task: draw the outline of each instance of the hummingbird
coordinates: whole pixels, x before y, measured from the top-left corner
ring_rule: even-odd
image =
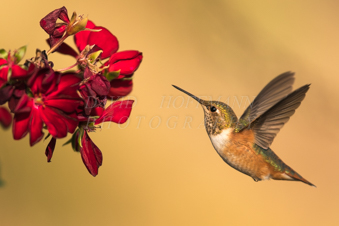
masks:
[[[183,92],[199,102],[203,109],[204,113],[204,122],[207,133],[215,150],[226,163],[235,169],[251,177],[256,181],[267,180],[271,179],[280,180],[299,181],[315,187],[316,186],[308,181],[281,160],[270,148],[271,144],[279,131],[294,113],[301,103],[310,87],[310,84],[305,85],[292,92],[292,86],[295,80],[293,72],[285,72],[275,78],[264,87],[254,100],[247,108],[239,119],[229,105],[219,101],[209,101],[203,100],[192,94],[174,85],[175,88]]]

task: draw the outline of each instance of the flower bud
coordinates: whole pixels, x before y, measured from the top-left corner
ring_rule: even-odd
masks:
[[[86,16],[84,19],[83,15],[77,16],[76,12],[74,12],[70,21],[67,27],[67,35],[73,35],[81,31],[85,30],[88,20],[88,19]]]

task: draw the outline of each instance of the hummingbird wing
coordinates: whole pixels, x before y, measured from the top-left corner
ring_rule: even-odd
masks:
[[[309,89],[309,84],[303,86],[291,93],[286,97],[280,101],[271,108],[252,123],[250,126],[254,133],[255,139],[255,143],[266,150],[270,146],[274,139],[277,134],[284,125],[295,112],[296,109],[300,106],[301,102],[305,97],[306,93]]]
[[[236,132],[239,132],[249,125],[268,110],[282,99],[292,92],[292,86],[294,82],[294,72],[285,72],[275,78],[264,87],[254,100],[248,107],[239,119],[235,129]]]

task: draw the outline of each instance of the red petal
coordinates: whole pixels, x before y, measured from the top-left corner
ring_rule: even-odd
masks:
[[[52,137],[46,149],[45,154],[47,158],[47,162],[51,162],[51,159],[55,148],[56,140],[54,137]]]
[[[61,118],[66,125],[69,133],[73,133],[77,127],[78,126],[78,122],[76,113],[70,113],[66,114],[59,110],[55,108],[50,108],[56,113],[57,113],[59,118]]]
[[[24,78],[29,76],[28,72],[19,66],[18,65],[14,65],[13,64],[12,69],[11,79],[17,79]]]
[[[7,64],[7,60],[3,59],[0,59],[0,66],[4,64]]]
[[[78,126],[79,122],[78,122],[76,113],[72,113],[72,114],[67,115],[67,117],[63,117],[63,119],[67,126],[69,134],[70,133],[74,133],[75,130]]]
[[[16,140],[18,140],[24,137],[25,137],[28,132],[29,128],[29,124],[31,117],[31,113],[18,113],[20,114],[15,114],[13,121],[12,131],[13,133],[13,138]]]
[[[132,75],[138,68],[140,64],[142,59],[142,55],[139,55],[139,57],[128,60],[121,60],[111,65],[110,64],[109,71],[116,71],[120,70],[120,74],[123,75]]]
[[[73,133],[78,123],[76,119],[69,116],[56,109],[47,107],[42,110],[42,116],[43,120],[46,125],[49,132],[53,137],[58,138],[62,138],[66,136],[68,131],[69,132]],[[75,114],[71,115],[75,117]]]
[[[1,83],[0,82],[0,87],[5,83],[7,82],[8,78],[8,66],[4,66],[4,67],[0,69],[0,79],[1,81],[2,79],[2,83],[0,80]]]
[[[4,127],[4,128],[8,128],[11,124],[12,120],[12,117],[10,113],[6,108],[2,107],[0,107],[0,125]]]
[[[108,94],[110,87],[110,82],[104,76],[100,74],[97,74],[93,76],[93,80],[91,82],[91,88],[97,95],[102,96],[106,96]]]
[[[59,15],[59,19],[61,19],[63,21],[69,23],[67,22],[71,22],[70,21],[67,14],[67,9],[63,6],[64,7],[60,8],[60,12],[61,11]]]
[[[48,95],[48,99],[58,99],[61,97],[64,99],[80,99],[77,93],[78,85],[80,83],[81,79],[74,74],[72,73],[66,73],[68,74],[63,74],[60,79],[60,81],[57,87],[58,88]]]
[[[5,87],[0,88],[0,105],[4,104],[5,103],[10,100],[10,99],[12,96],[13,92],[15,88],[14,86],[10,85],[9,86],[5,86]],[[0,86],[1,87],[1,83]]]
[[[43,88],[42,87],[42,82],[45,76],[45,71],[43,68],[44,71],[40,70],[42,72],[40,73],[35,77],[34,81],[30,87],[33,94],[37,94],[42,92]]]
[[[56,26],[52,34],[53,37],[57,38],[61,38],[65,31],[67,26],[65,25],[59,25],[61,26]]]
[[[138,51],[134,50],[130,50],[126,51],[122,51],[114,53],[110,58],[108,63],[111,64],[116,63],[118,61],[123,60],[127,60],[136,58],[140,56],[142,57],[142,53]]]
[[[33,105],[33,100],[29,98],[25,93],[20,99],[16,105],[14,110],[12,111],[15,113],[29,113],[31,111],[32,103]]]
[[[66,113],[70,113],[76,111],[76,110],[80,103],[80,100],[68,99],[51,99],[53,100],[48,100],[44,101],[44,103],[47,107],[48,106],[60,109],[61,110]]]
[[[84,31],[79,32],[74,35],[74,41],[76,44],[78,48],[79,52],[80,52],[85,48],[88,43],[88,38],[91,32],[86,30]],[[93,22],[89,20],[88,21],[86,27],[87,28],[93,29],[95,26]]]
[[[48,34],[52,34],[55,28],[56,24],[56,22],[58,18],[65,22],[69,23],[69,19],[67,14],[67,10],[64,6],[60,8],[53,11],[47,15],[40,21],[40,25]]]
[[[126,100],[124,101],[118,101],[113,103],[108,107],[104,110],[103,114],[95,121],[95,124],[99,124],[99,123],[111,121],[119,124],[126,122],[130,115],[132,108],[132,107],[134,100]]]
[[[108,96],[109,97],[113,98],[113,100],[116,100],[129,94],[132,90],[133,84],[132,80],[119,80],[115,79],[110,82],[111,86]]]
[[[55,72],[51,70],[52,71],[48,71],[45,75],[44,73],[43,78],[41,85],[41,92],[45,94],[45,95],[49,95],[52,92],[56,90],[58,85],[60,81],[61,76],[63,75],[59,74],[61,73]]]
[[[87,79],[93,76],[94,76],[94,74],[89,67],[86,67],[84,71],[84,79]]]
[[[60,122],[60,120],[53,121],[53,117],[55,117],[55,115],[48,112],[50,111],[48,109],[46,113],[46,109],[43,109],[42,112],[41,117],[42,115],[42,119],[46,126],[49,133],[54,137],[58,137],[59,131],[58,133],[57,125],[55,125],[56,121]],[[62,126],[61,127],[62,129]],[[67,132],[66,133],[67,135]]]
[[[99,47],[103,50],[103,52],[100,57],[102,59],[108,58],[109,57],[118,50],[119,46],[118,40],[117,39],[110,31],[103,27],[98,26],[94,28],[97,29],[101,29],[101,31],[99,32],[91,32],[88,38],[88,40],[87,44],[92,45],[94,44]]]
[[[38,142],[42,139],[44,134],[42,131],[43,123],[41,115],[41,111],[40,113],[42,107],[41,106],[37,108],[32,108],[32,119],[30,125],[30,145],[32,146]]]
[[[99,116],[103,114],[104,110],[104,108],[100,107],[95,107],[97,108],[93,108],[90,114],[90,116]]]
[[[98,169],[102,164],[102,154],[100,150],[92,141],[89,137],[86,130],[84,133],[82,140],[82,147],[80,150],[82,159],[86,167],[90,173],[91,175],[96,176],[98,173]]]
[[[4,80],[0,78],[0,88],[7,82],[5,81]]]

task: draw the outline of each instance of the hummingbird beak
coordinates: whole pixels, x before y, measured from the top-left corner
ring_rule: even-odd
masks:
[[[174,85],[172,85],[173,87],[183,92],[191,97],[197,101],[201,104],[202,104],[203,100],[201,100],[201,99],[186,91]]]

